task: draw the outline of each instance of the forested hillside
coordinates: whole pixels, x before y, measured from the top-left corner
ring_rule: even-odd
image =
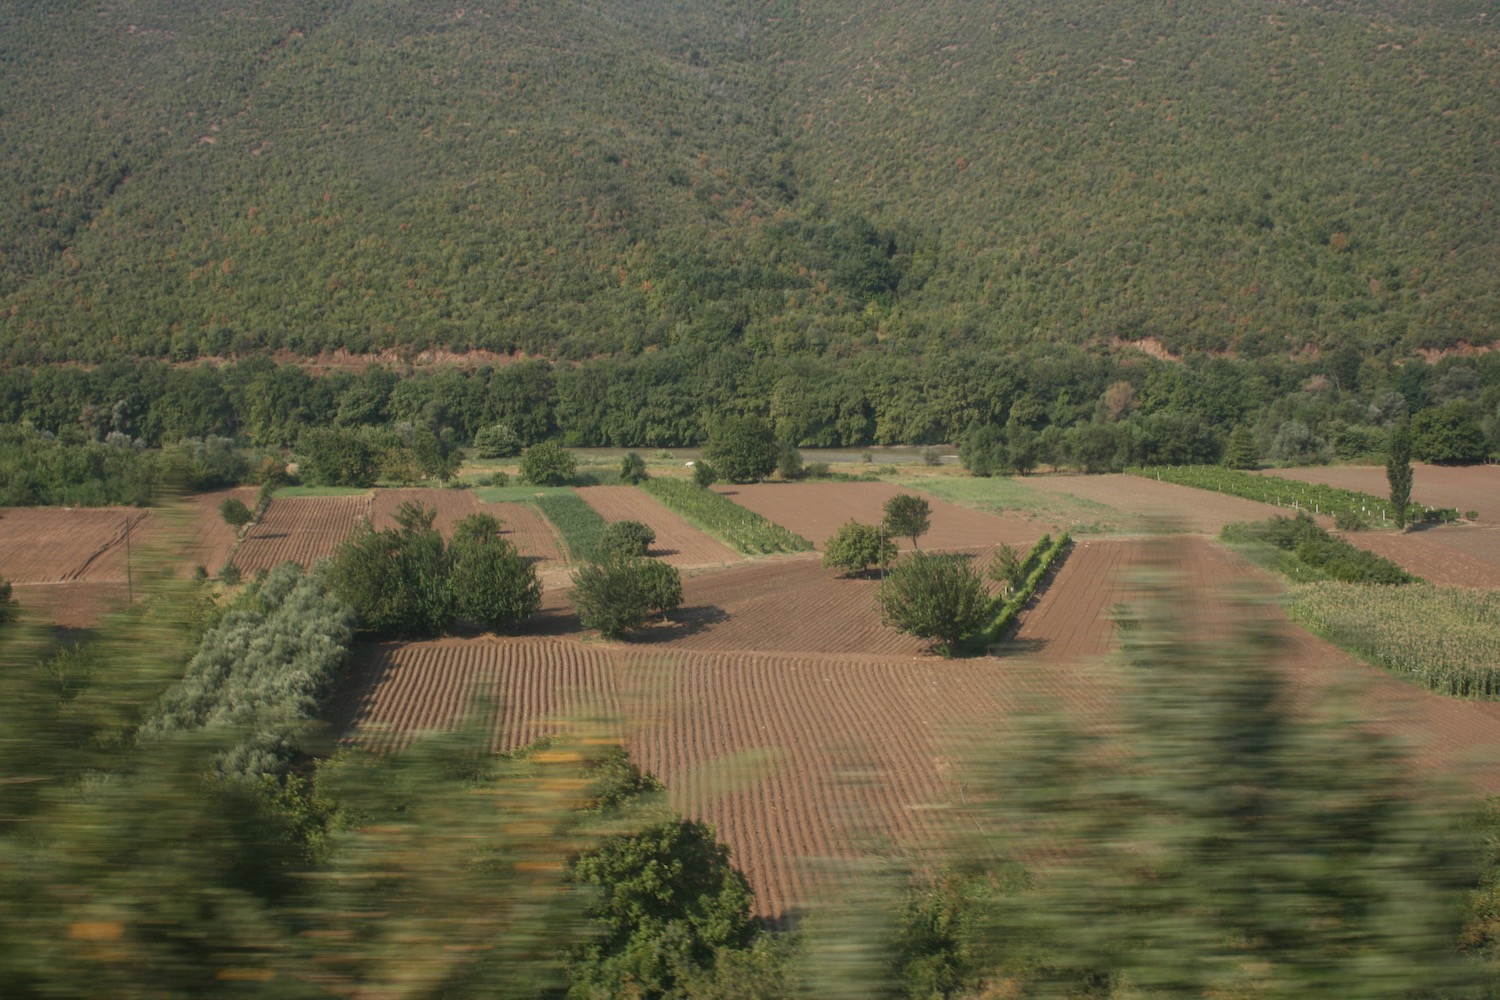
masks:
[[[14,1],[0,13],[0,354],[10,363],[141,355],[179,360],[256,351],[483,349],[568,359],[736,344],[752,356],[1010,348],[1044,339],[1088,347],[1152,337],[1173,350],[1284,356],[1310,345],[1369,354],[1497,340],[1500,233],[1493,206],[1500,189],[1500,28],[1484,3],[1054,2],[876,4],[839,0],[605,0],[543,4],[274,0],[225,6],[184,0]]]

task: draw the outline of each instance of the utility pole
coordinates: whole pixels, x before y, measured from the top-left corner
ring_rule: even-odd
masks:
[[[127,579],[127,604],[133,604],[133,581],[131,563],[131,518],[127,515],[124,522],[125,540],[125,548]]]

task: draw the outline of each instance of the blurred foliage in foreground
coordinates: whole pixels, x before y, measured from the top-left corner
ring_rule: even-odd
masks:
[[[1001,746],[979,739],[936,876],[913,881],[892,861],[873,861],[848,882],[846,902],[811,913],[795,935],[767,933],[750,919],[749,889],[707,827],[674,816],[603,728],[577,722],[548,744],[505,756],[484,751],[492,730],[484,720],[383,758],[327,746],[299,708],[327,675],[289,684],[278,710],[274,668],[257,671],[254,711],[231,703],[248,680],[230,671],[215,700],[207,672],[238,641],[250,658],[296,657],[347,632],[347,613],[310,577],[279,571],[226,612],[204,612],[188,585],[166,584],[71,649],[20,622],[0,622],[0,978],[8,996],[699,997],[1452,997],[1474,995],[1487,984],[1494,857],[1464,909],[1482,863],[1466,849],[1496,821],[1461,822],[1465,804],[1420,782],[1390,742],[1366,726],[1332,721],[1289,692],[1251,607],[1233,609],[1251,635],[1197,620],[1201,605],[1178,590],[1167,556],[1139,586],[1148,599],[1123,622],[1119,669],[1101,682],[1118,695],[1108,716],[1086,730],[1059,722],[1046,706],[1018,717]],[[243,752],[267,726],[296,748],[257,773]],[[326,627],[298,632],[297,616]]]

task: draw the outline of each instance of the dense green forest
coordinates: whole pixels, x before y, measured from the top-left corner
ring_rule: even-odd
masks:
[[[1496,341],[1500,258],[1496,19],[1483,3],[1310,2],[968,4],[952,0],[885,6],[830,0],[468,5],[278,0],[229,7],[149,0],[97,4],[14,1],[0,17],[0,356],[12,363],[142,356],[180,360],[279,349],[296,353],[483,349],[561,359],[734,347],[755,358],[848,357],[873,350],[986,351],[1050,342],[1093,348],[1152,337],[1174,352],[1231,351],[1248,358],[1344,348],[1366,357]]]

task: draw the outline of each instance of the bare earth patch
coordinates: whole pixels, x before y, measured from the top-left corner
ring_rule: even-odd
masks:
[[[887,483],[798,482],[717,486],[713,488],[743,506],[808,539],[819,549],[847,520],[876,525],[883,520],[885,501],[900,493],[916,493]],[[1023,519],[1003,517],[975,510],[929,496],[931,528],[918,542],[922,549],[982,551],[1002,543],[1028,546],[1041,532]],[[910,539],[897,539],[898,548],[911,549]]]

